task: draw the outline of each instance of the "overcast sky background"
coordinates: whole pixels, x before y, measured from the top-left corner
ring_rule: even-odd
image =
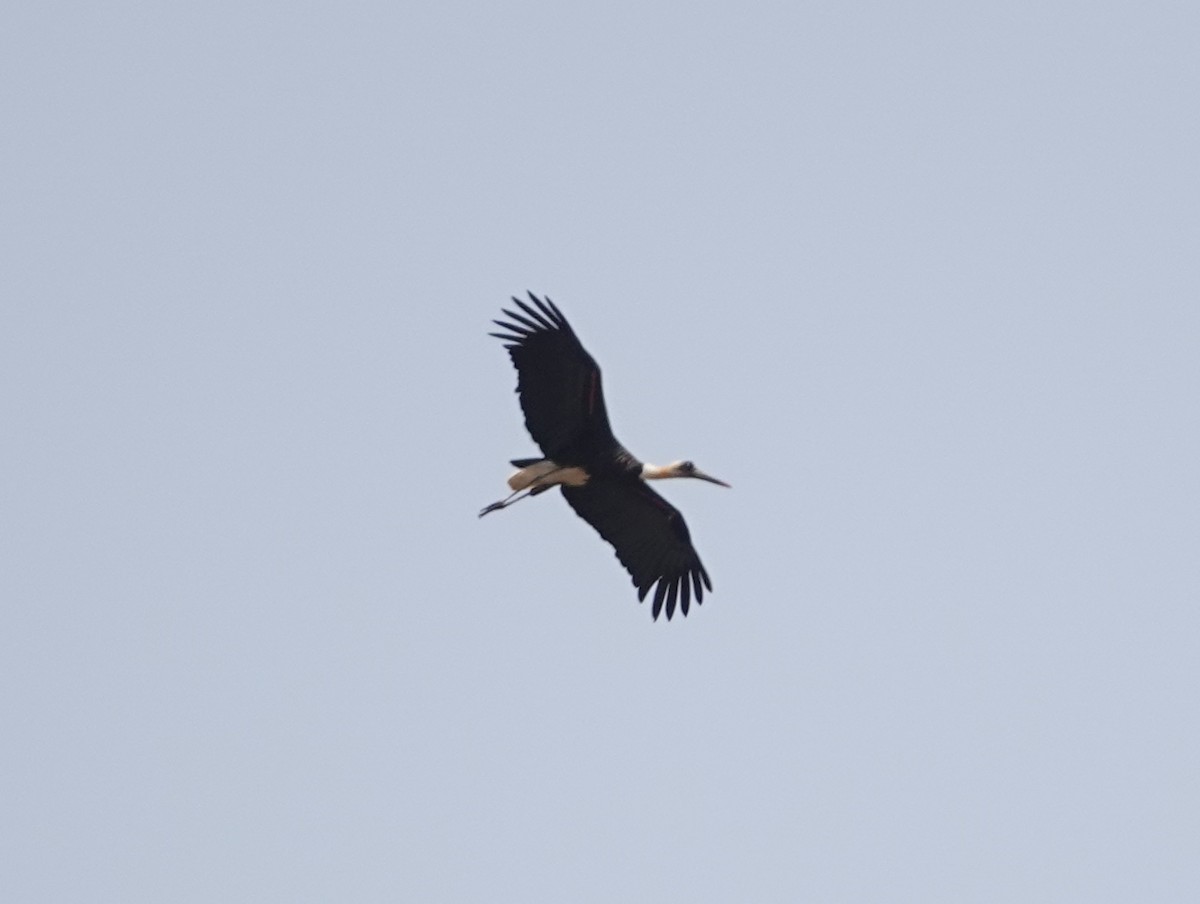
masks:
[[[1192,902],[1200,899],[1200,13],[1191,3],[1038,2],[991,4],[282,4],[16,4],[0,32],[0,229],[0,707],[0,885],[11,902],[469,901]],[[504,495],[509,458],[530,455],[506,354],[486,333],[510,295],[530,289],[553,297],[602,366],[616,434],[643,460],[691,458],[734,488],[685,481],[662,489],[684,511],[716,589],[688,618],[653,623],[609,548],[553,493],[479,522],[478,508]]]

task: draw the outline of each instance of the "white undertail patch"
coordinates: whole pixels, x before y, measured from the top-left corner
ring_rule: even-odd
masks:
[[[542,460],[518,470],[509,477],[507,482],[510,489],[515,492],[538,486],[550,486],[560,484],[571,486],[582,486],[588,481],[588,474],[580,467],[562,467],[550,460]]]

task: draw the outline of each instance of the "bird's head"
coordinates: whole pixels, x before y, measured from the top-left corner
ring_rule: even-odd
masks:
[[[689,460],[680,460],[664,466],[643,465],[643,478],[648,479],[687,478],[696,478],[728,488],[730,485],[700,470]]]

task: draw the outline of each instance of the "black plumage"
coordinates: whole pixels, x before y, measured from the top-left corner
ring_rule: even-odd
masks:
[[[692,542],[682,514],[645,483],[642,464],[615,439],[608,418],[598,364],[584,348],[560,310],[547,298],[543,300],[530,293],[530,303],[514,298],[517,310],[503,309],[508,321],[493,321],[505,332],[489,334],[503,340],[518,374],[517,391],[529,433],[546,458],[561,468],[581,468],[588,476],[584,486],[561,486],[569,506],[615,548],[616,556],[630,574],[641,602],[653,588],[652,615],[656,619],[664,608],[669,621],[677,606],[687,616],[692,599],[700,605],[705,590],[713,587]],[[720,483],[695,469],[691,462],[679,462],[674,473],[656,473],[651,476],[694,476]],[[536,463],[535,458],[513,461],[520,468]],[[532,495],[550,487],[546,485],[531,488]],[[484,510],[483,514],[508,503],[503,501]]]
[[[629,573],[642,602],[657,582],[652,604],[652,615],[656,620],[665,605],[668,620],[674,615],[677,598],[683,616],[688,614],[693,589],[697,605],[702,603],[705,588],[712,590],[711,581],[691,543],[689,530],[680,512],[638,477],[610,477],[591,481],[583,487],[562,487],[563,495],[576,513],[595,528],[603,538],[613,546],[619,560]]]

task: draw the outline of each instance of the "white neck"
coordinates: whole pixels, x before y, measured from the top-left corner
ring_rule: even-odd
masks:
[[[661,466],[646,463],[642,465],[641,477],[645,480],[669,478],[675,476],[670,466]]]

